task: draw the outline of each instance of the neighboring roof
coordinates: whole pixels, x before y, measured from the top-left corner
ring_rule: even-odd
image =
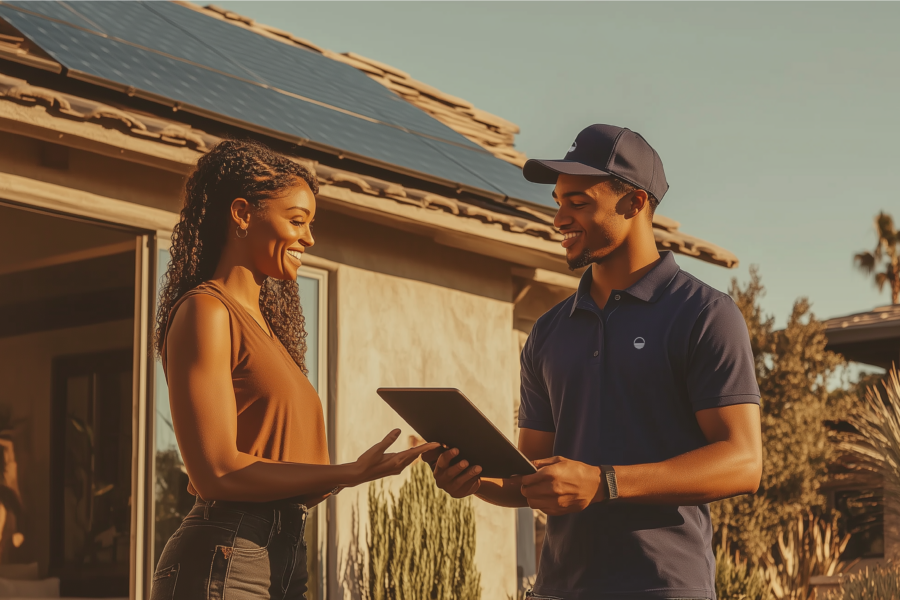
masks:
[[[848,360],[889,368],[893,364],[900,364],[900,304],[877,308],[872,311],[833,318],[824,322],[825,332],[828,339],[827,349],[842,353]]]
[[[549,206],[550,202],[542,187],[524,181],[518,168],[496,156],[371,79],[358,68],[343,64],[352,59],[334,60],[299,44],[287,44],[235,25],[236,21],[213,17],[212,11],[198,11],[172,2],[139,2],[81,3],[0,1],[0,13],[20,34],[64,67],[62,76],[80,80],[319,151],[360,162],[495,201],[511,200]],[[10,52],[8,58],[24,61],[29,56]]]
[[[43,87],[32,86],[24,80],[0,74],[0,121],[16,122],[60,132],[60,136],[77,134],[82,137],[124,146],[129,138],[155,144],[162,150],[154,154],[188,170],[199,154],[218,142],[220,138],[182,123],[137,113]],[[372,210],[452,228],[455,221],[466,221],[474,226],[465,228],[469,234],[485,236],[499,228],[510,241],[509,234],[517,234],[523,243],[530,239],[561,261],[563,254],[558,243],[562,238],[553,226],[550,215],[522,206],[476,204],[316,163],[298,159],[314,171],[323,187],[323,193],[339,200],[351,201]],[[680,223],[657,214],[654,218],[654,233],[658,247],[727,267],[737,267],[738,258],[722,248],[679,231]],[[121,140],[99,135],[105,130],[114,130],[123,134]],[[127,150],[137,152],[146,146],[131,144]],[[434,220],[435,213],[443,213],[452,219]]]

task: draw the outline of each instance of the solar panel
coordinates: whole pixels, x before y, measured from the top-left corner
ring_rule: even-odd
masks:
[[[70,4],[50,2],[13,2],[7,3],[141,46],[206,66],[221,72],[293,93],[395,125],[476,149],[480,148],[453,130],[402,100],[384,87],[350,66],[309,51],[282,43],[168,2],[81,2]]]
[[[93,29],[110,36],[211,67],[226,73],[261,83],[266,83],[263,79],[256,77],[239,63],[192,35],[186,35],[153,10],[148,10],[143,2],[87,2],[71,3],[72,10],[94,25]],[[29,9],[33,3],[28,3],[19,5]]]
[[[61,2],[39,1],[33,2],[24,2],[16,3],[30,11],[38,13],[50,19],[67,22],[79,27],[96,30],[96,26],[83,17],[68,5]]]
[[[238,63],[264,80],[268,85],[395,125],[479,150],[478,146],[450,128],[411,105],[383,86],[353,67],[299,47],[289,45],[168,2],[151,2],[147,3],[125,3],[147,6],[150,10],[166,16],[169,21],[223,55]]]
[[[352,67],[298,47],[293,47],[169,2],[82,2],[69,4],[54,2],[5,2],[0,5],[0,14],[69,70],[141,90],[243,122],[278,131],[411,170],[486,191],[549,205],[550,200],[540,187],[525,182],[518,168],[498,159]]]

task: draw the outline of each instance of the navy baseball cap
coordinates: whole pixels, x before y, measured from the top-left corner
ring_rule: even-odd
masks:
[[[559,174],[591,176],[614,176],[647,192],[661,201],[669,187],[665,175],[661,159],[654,149],[637,133],[625,128],[595,123],[580,132],[563,160],[528,160],[523,167],[523,174],[528,181],[545,184],[555,184]]]

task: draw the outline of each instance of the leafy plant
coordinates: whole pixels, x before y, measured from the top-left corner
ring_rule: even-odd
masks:
[[[368,557],[364,594],[367,600],[479,600],[481,595],[480,574],[474,564],[476,538],[474,510],[469,499],[462,501],[455,500],[436,487],[427,465],[419,461],[412,467],[410,478],[402,486],[397,496],[385,492],[383,485],[370,485],[368,494],[369,530],[367,537]]]
[[[863,252],[855,255],[854,259],[858,267],[868,275],[874,274],[875,282],[880,292],[886,284],[890,290],[893,304],[900,304],[900,232],[895,228],[892,217],[888,213],[880,212],[875,219],[875,227],[878,237],[877,245],[873,252]],[[879,272],[878,268],[884,265],[884,270]]]

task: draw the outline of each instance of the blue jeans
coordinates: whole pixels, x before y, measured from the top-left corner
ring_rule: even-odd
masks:
[[[198,498],[193,508],[166,544],[153,578],[150,600],[221,600],[227,596],[229,600],[252,600],[267,599],[304,600],[308,582],[306,545],[303,539],[308,509],[302,504],[285,501],[265,503],[206,501]]]

